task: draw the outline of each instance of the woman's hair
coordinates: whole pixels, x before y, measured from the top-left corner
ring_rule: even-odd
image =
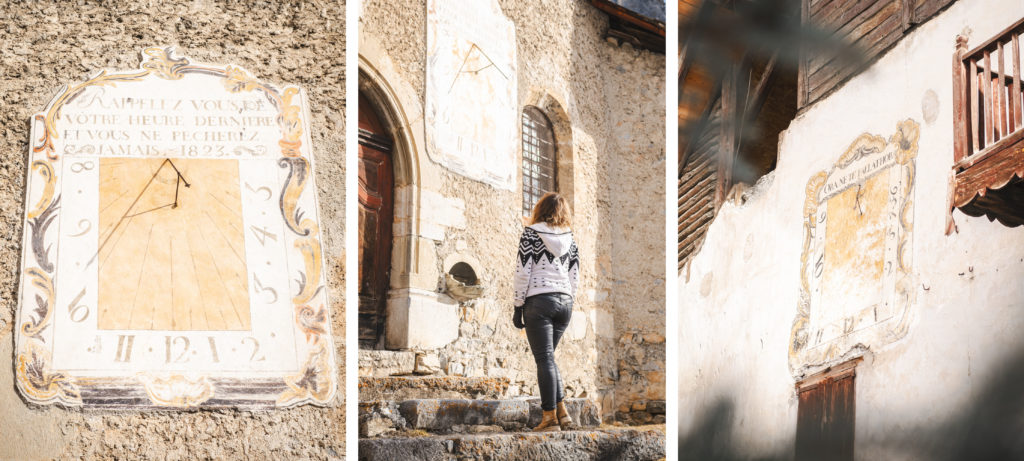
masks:
[[[531,224],[545,222],[554,227],[570,227],[572,218],[570,209],[567,200],[559,194],[554,192],[548,192],[541,197],[535,205],[532,212],[531,220]]]

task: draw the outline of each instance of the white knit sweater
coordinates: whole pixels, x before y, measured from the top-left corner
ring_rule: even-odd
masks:
[[[527,297],[544,293],[559,292],[575,296],[579,279],[579,262],[578,251],[570,230],[565,228],[554,228],[545,223],[538,223],[525,228],[520,240],[517,265],[514,277],[514,306],[523,305]]]

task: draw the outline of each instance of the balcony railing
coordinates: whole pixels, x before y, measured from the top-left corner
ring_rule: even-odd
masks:
[[[1022,65],[1020,45],[1024,24],[1024,18],[995,37],[968,52],[966,36],[957,36],[953,63],[954,121],[954,161],[951,186],[950,211],[957,207],[970,216],[986,215],[1010,226],[1024,225],[1024,206],[1020,201],[1024,194],[1024,149],[1024,119],[1022,113],[1021,69]],[[947,234],[954,229],[951,218],[947,224]]]

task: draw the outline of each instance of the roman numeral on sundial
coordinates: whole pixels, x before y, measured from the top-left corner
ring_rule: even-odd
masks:
[[[134,335],[119,335],[117,349],[114,361],[117,362],[130,362],[131,358],[131,353],[134,341]]]

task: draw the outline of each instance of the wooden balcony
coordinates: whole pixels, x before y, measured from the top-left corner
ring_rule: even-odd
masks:
[[[966,36],[958,36],[953,60],[954,124],[954,163],[951,175],[950,211],[956,207],[969,216],[985,216],[1011,227],[1024,225],[1024,125],[1022,114],[1021,66],[1020,40],[1024,27],[1023,18],[995,37],[968,52]],[[955,229],[950,215],[947,224],[947,235]]]

